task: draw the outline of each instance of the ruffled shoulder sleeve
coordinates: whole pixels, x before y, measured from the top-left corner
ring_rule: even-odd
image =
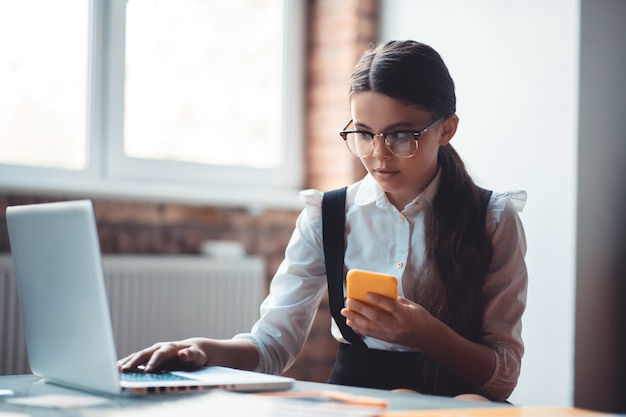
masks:
[[[322,202],[323,192],[313,189],[308,189],[300,192],[299,195],[300,200],[303,202],[305,207],[303,212],[307,217],[309,221],[312,225],[321,225],[322,217],[322,212],[321,208]]]
[[[516,212],[522,212],[525,206],[527,198],[527,193],[523,190],[512,190],[514,191],[498,192],[493,192],[488,205],[486,224],[487,230],[489,234],[493,234],[498,224],[501,220],[502,215],[507,209]]]

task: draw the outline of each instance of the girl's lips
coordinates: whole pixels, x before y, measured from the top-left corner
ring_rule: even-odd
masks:
[[[386,173],[394,173],[399,171],[389,168],[378,168],[374,169],[375,172]]]
[[[378,169],[374,170],[375,173],[379,178],[384,179],[390,178],[397,174],[398,172],[399,171],[391,170]]]

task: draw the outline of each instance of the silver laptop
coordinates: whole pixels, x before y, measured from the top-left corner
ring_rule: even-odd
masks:
[[[91,200],[73,201],[7,207],[6,215],[17,288],[21,308],[29,361],[33,373],[51,382],[71,387],[114,394],[126,393],[135,394],[187,391],[217,388],[238,391],[264,391],[289,389],[295,381],[291,378],[220,367],[208,367],[195,372],[176,372],[152,375],[139,374],[130,381],[123,380],[116,366],[117,358],[105,285],[95,218]]]

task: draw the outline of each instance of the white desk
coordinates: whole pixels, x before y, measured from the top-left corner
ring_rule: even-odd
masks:
[[[0,411],[25,413],[35,417],[47,417],[70,416],[75,417],[80,415],[80,409],[52,409],[37,407],[27,407],[5,403],[7,398],[11,398],[52,394],[87,395],[96,395],[111,400],[111,404],[104,407],[124,407],[143,406],[162,401],[170,401],[175,398],[191,394],[159,394],[133,397],[123,396],[108,396],[100,394],[94,394],[73,390],[47,383],[34,375],[20,375],[16,376],[0,376],[0,390],[7,389],[14,391],[15,395],[11,397],[0,397]],[[297,381],[291,391],[335,391],[344,392],[355,395],[360,395],[385,399],[389,402],[388,410],[409,410],[432,409],[502,407],[502,404],[473,401],[459,400],[443,397],[390,392],[383,390],[351,387],[301,381]]]

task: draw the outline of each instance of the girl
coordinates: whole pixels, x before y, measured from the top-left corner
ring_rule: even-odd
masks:
[[[249,333],[236,335],[232,340],[194,338],[176,342],[159,343],[120,360],[119,368],[126,372],[144,364],[147,373],[167,364],[188,367],[219,365],[279,374],[292,366],[308,335],[319,304],[328,287],[333,315],[332,332],[341,345],[329,382],[386,389],[408,389],[424,393],[453,396],[469,393],[499,401],[505,400],[517,384],[523,350],[521,319],[526,300],[527,273],[524,258],[526,250],[524,231],[517,213],[525,206],[525,192],[491,193],[476,186],[450,143],[458,126],[454,84],[440,55],[427,45],[412,41],[391,41],[365,52],[351,76],[349,94],[352,117],[340,135],[351,152],[359,157],[368,173],[363,179],[347,187],[345,204],[340,202],[340,227],[345,225],[345,245],[332,241],[340,251],[329,249],[330,242],[324,243],[323,220],[330,225],[329,213],[322,216],[323,193],[311,189],[301,193],[305,206],[286,250],[286,256],[273,279],[268,297],[261,306],[261,317]],[[343,274],[353,268],[388,273],[398,278],[400,296],[394,300],[369,292],[369,305],[350,298],[343,303]],[[338,278],[325,263],[337,256],[343,257]]]

